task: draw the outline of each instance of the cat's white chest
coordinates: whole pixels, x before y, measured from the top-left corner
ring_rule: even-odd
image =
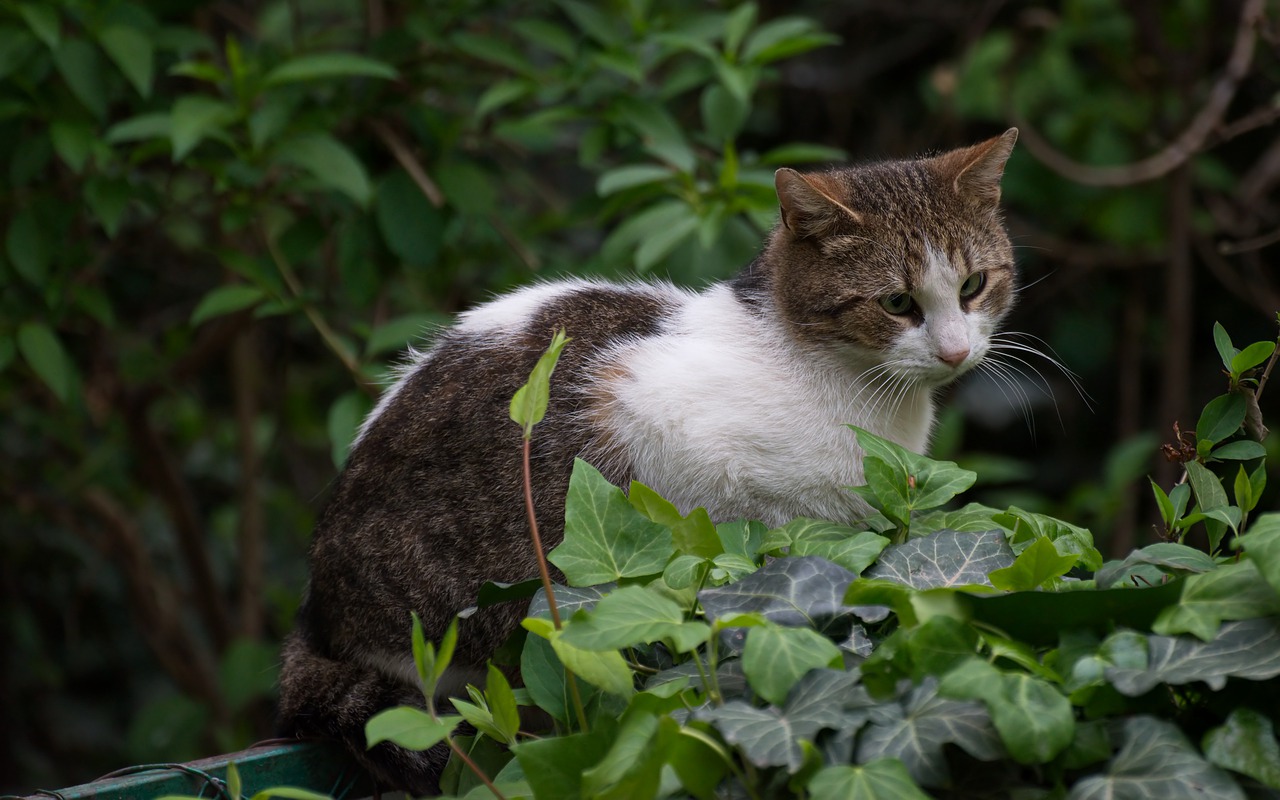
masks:
[[[617,347],[593,394],[607,404],[599,418],[610,429],[609,438],[623,447],[635,478],[671,500],[685,513],[701,505],[718,521],[752,517],[775,526],[797,516],[851,521],[864,515],[867,507],[845,487],[862,484],[861,452],[847,424],[858,424],[919,452],[924,447],[933,418],[929,393],[873,383],[823,357],[807,354],[780,338],[778,330],[754,317],[734,300],[728,287],[716,287],[690,301],[661,334]]]

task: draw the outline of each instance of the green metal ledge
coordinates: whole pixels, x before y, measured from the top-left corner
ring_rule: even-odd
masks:
[[[93,782],[55,791],[41,790],[28,796],[28,800],[63,798],[67,800],[148,800],[166,795],[185,795],[228,799],[226,784],[227,764],[235,763],[242,782],[242,796],[246,798],[266,788],[288,786],[326,794],[338,800],[345,798],[368,797],[373,793],[373,782],[340,746],[329,742],[288,742],[262,744],[243,751],[181,764],[160,764],[131,767],[110,774]]]

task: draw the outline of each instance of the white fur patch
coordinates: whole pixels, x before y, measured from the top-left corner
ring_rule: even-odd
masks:
[[[681,309],[659,335],[620,345],[598,362],[610,365],[596,394],[612,399],[604,414],[611,441],[623,443],[637,479],[655,489],[684,512],[703,505],[717,521],[751,517],[776,526],[798,515],[850,521],[864,514],[867,507],[844,487],[862,483],[861,454],[846,423],[856,424],[918,451],[925,446],[932,421],[932,403],[929,389],[887,386],[866,375],[866,369],[828,352],[803,348],[783,331],[780,323],[755,316],[739,304],[727,286],[713,286]]]

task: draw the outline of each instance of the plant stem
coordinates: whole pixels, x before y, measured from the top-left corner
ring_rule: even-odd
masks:
[[[1255,402],[1260,403],[1263,392],[1278,356],[1280,356],[1280,338],[1277,338],[1277,346],[1270,356],[1261,376],[1259,377],[1258,386],[1254,393],[1254,398]]]
[[[532,494],[531,453],[531,439],[527,434],[523,441],[522,459],[523,475],[523,486],[526,509],[535,555],[538,563],[540,575],[554,626],[557,631],[561,630],[562,624],[538,528]],[[565,674],[581,732],[585,733],[589,731],[585,710],[575,676],[569,668],[565,666]]]
[[[482,782],[491,793],[499,800],[506,800],[505,796],[501,793],[493,782],[485,773],[462,749],[454,740],[452,736],[445,736],[445,740],[451,749]]]

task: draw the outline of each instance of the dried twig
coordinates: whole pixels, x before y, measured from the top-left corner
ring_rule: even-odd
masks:
[[[1099,167],[1080,163],[1060,152],[1029,125],[1014,108],[1011,115],[1015,124],[1021,131],[1021,140],[1035,157],[1054,171],[1078,183],[1096,186],[1126,186],[1141,183],[1165,176],[1185,163],[1200,150],[1208,138],[1219,126],[1240,82],[1249,71],[1253,58],[1258,29],[1263,15],[1263,0],[1245,0],[1242,10],[1232,51],[1223,74],[1214,85],[1204,106],[1182,133],[1162,150],[1145,159],[1125,165]]]
[[[388,148],[396,159],[411,177],[434,207],[439,208],[445,204],[445,198],[439,188],[430,177],[413,152],[394,130],[379,120],[371,120],[369,124],[372,129]]]

